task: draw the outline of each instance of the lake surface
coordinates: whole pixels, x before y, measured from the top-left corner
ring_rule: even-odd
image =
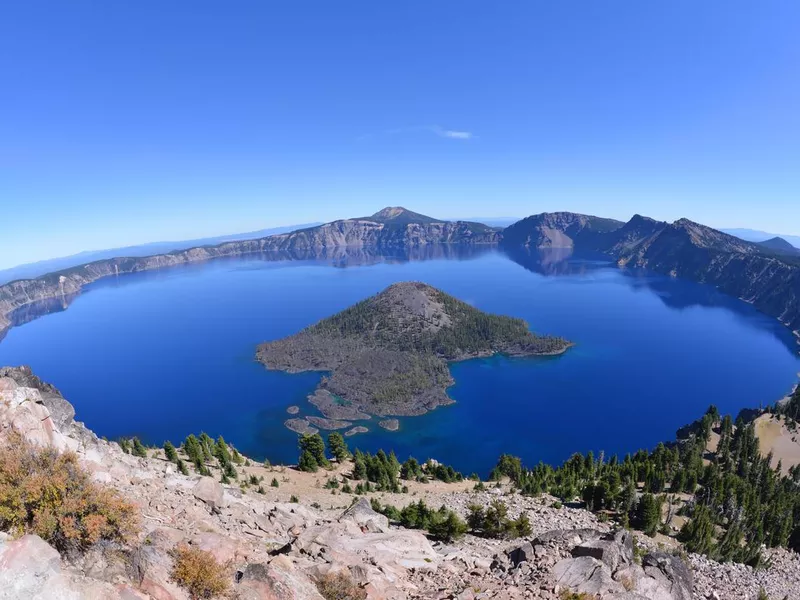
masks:
[[[137,435],[148,443],[179,442],[189,433],[221,434],[249,456],[290,463],[297,459],[296,435],[283,426],[288,405],[301,405],[301,414],[317,414],[305,399],[322,375],[311,373],[295,375],[267,371],[253,361],[257,343],[283,337],[402,280],[425,281],[483,310],[525,318],[533,330],[564,336],[577,344],[565,356],[545,359],[508,359],[500,357],[454,364],[451,369],[457,383],[449,390],[456,403],[419,417],[401,418],[401,431],[387,432],[370,423],[371,432],[349,438],[350,447],[394,449],[399,457],[436,458],[461,470],[486,475],[502,452],[517,454],[528,464],[563,461],[572,453],[589,451],[622,454],[672,439],[677,428],[701,416],[711,402],[734,416],[740,409],[772,403],[790,390],[800,369],[794,337],[776,321],[710,287],[643,272],[622,271],[604,260],[577,259],[561,252],[510,257],[498,251],[469,251],[466,255],[450,250],[444,255],[418,258],[351,255],[309,260],[269,260],[257,257],[218,261],[120,277],[92,284],[65,311],[49,313],[10,331],[0,345],[0,365],[30,364],[37,375],[57,386],[77,410],[77,418],[106,438]]]

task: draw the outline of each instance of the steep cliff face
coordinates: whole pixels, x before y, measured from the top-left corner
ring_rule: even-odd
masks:
[[[721,291],[750,303],[763,312],[775,317],[794,330],[800,330],[800,259],[790,253],[778,251],[771,245],[752,243],[685,219],[669,224],[638,215],[625,224],[610,220],[569,213],[547,213],[529,217],[504,230],[502,244],[510,251],[522,248],[564,248],[605,253],[615,258],[621,266],[635,266],[716,286]]]
[[[599,235],[621,228],[625,224],[619,221],[592,216],[566,212],[535,214],[510,226],[503,233],[503,243],[508,246],[521,246],[531,248],[574,248],[582,239],[585,245],[591,245],[593,239]]]
[[[750,303],[763,312],[775,317],[794,330],[800,329],[800,265],[776,254],[772,254],[757,245],[692,222],[683,219],[665,227],[657,234],[618,254],[619,264],[640,266],[659,272],[713,285],[722,291]]]
[[[29,320],[24,313],[24,308],[36,302],[49,301],[61,302],[64,307],[85,286],[102,278],[128,273],[157,269],[218,258],[260,253],[293,252],[327,252],[334,249],[350,248],[354,249],[399,250],[449,244],[475,245],[497,243],[500,238],[499,230],[477,223],[440,221],[400,208],[390,208],[379,212],[373,217],[341,220],[315,227],[253,240],[229,242],[214,246],[199,247],[173,253],[137,258],[116,258],[98,261],[31,280],[19,280],[0,286],[0,338],[9,327]]]

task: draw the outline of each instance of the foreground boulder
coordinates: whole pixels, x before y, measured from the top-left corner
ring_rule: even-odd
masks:
[[[56,550],[39,537],[34,535],[27,535],[15,540],[0,540],[0,600],[20,600],[25,599],[48,600],[143,600],[148,597],[135,590],[132,586],[125,584],[112,585],[105,582],[71,576],[62,570],[61,558]]]
[[[213,510],[219,510],[225,506],[224,490],[220,483],[210,477],[201,477],[193,489],[193,495],[206,504]]]
[[[635,600],[641,598],[652,600],[691,600],[693,585],[691,572],[687,565],[678,557],[660,552],[645,555],[641,566],[634,562],[633,551],[633,539],[630,532],[622,530],[584,541],[571,550],[572,557],[559,561],[553,568],[554,579],[561,588],[580,593],[599,596],[605,600]]]
[[[343,513],[339,520],[344,521],[348,520],[357,524],[365,531],[383,533],[389,530],[389,521],[387,517],[379,513],[373,509],[369,501],[365,498],[361,497],[349,508]]]

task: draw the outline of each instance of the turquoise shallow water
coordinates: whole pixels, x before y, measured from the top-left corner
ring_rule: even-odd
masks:
[[[561,358],[509,359],[498,357],[452,365],[456,384],[449,390],[456,403],[420,417],[402,418],[400,432],[386,432],[372,424],[370,433],[349,438],[352,447],[395,449],[399,457],[436,458],[467,472],[487,473],[501,452],[520,454],[527,463],[561,461],[575,451],[629,452],[673,437],[676,428],[700,416],[710,402],[733,414],[744,408],[773,402],[792,388],[800,367],[793,336],[775,321],[709,287],[642,272],[624,272],[603,261],[573,259],[557,254],[512,259],[498,252],[490,251],[471,255],[409,262],[401,259],[270,261],[255,258],[221,261],[123,277],[93,284],[64,311],[48,314],[12,330],[0,344],[0,365],[30,364],[37,374],[59,387],[89,427],[110,438],[135,434],[152,443],[181,439],[192,431],[223,435],[248,454],[282,463],[296,460],[296,436],[282,426],[288,405],[299,404],[304,415],[312,411],[305,399],[321,375],[312,373],[293,375],[266,371],[252,360],[256,343],[288,335],[397,281],[421,279],[484,310],[526,318],[534,330],[562,335],[577,345]]]

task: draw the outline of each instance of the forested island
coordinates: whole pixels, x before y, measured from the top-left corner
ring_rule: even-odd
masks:
[[[485,313],[431,286],[416,282],[403,282],[391,286],[382,292],[289,337],[259,345],[256,358],[268,368],[293,372],[316,370],[329,372],[311,400],[329,419],[362,419],[370,415],[387,416],[418,415],[452,402],[445,391],[453,382],[447,363],[501,353],[511,356],[543,356],[562,354],[571,344],[563,338],[533,334],[524,320]]]

